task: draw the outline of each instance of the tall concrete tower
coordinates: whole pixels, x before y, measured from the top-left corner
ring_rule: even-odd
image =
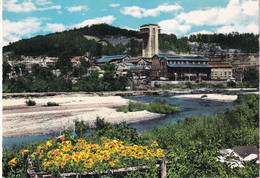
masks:
[[[141,36],[143,40],[142,43],[142,56],[145,57],[151,57],[155,54],[158,54],[158,36],[160,32],[160,27],[158,25],[154,24],[146,24],[148,25],[144,25],[140,26],[140,30],[139,33]]]

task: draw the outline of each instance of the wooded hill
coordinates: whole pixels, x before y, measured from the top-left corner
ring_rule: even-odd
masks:
[[[55,56],[59,57],[65,54],[69,57],[84,55],[86,52],[90,52],[91,56],[99,58],[104,55],[128,54],[132,56],[136,56],[141,55],[141,50],[142,46],[140,41],[134,40],[140,38],[137,31],[123,29],[105,24],[98,24],[96,25],[88,26],[77,29],[76,28],[62,32],[58,32],[46,35],[41,35],[28,39],[23,39],[19,41],[11,43],[3,48],[3,52],[13,52],[13,57],[10,59],[18,59],[20,55],[30,56],[34,56],[34,57],[42,55]],[[189,37],[184,37],[178,38],[173,34],[168,35],[166,34],[161,34],[159,38],[159,50],[162,52],[172,51],[179,52],[189,52],[190,48],[187,43],[187,41],[191,41],[211,43],[216,43],[223,48],[231,48],[242,49],[242,52],[247,52],[254,53],[258,52],[258,35],[250,34],[244,34],[232,33],[232,34],[192,35]],[[107,46],[102,45],[94,40],[87,40],[83,35],[89,35],[97,37],[102,40],[105,40],[105,37],[109,36],[118,37],[124,36],[131,39],[129,43],[125,45],[121,44],[114,46],[107,41]]]

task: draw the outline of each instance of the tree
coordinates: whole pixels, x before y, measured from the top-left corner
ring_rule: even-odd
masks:
[[[3,61],[3,65],[2,63],[3,67],[3,80],[4,80],[8,77],[8,73],[12,72],[11,71],[11,67],[8,62],[6,58],[4,56]]]
[[[244,71],[244,76],[243,81],[246,85],[246,87],[259,87],[259,72],[255,70],[251,69]]]
[[[56,63],[56,67],[61,70],[61,74],[64,75],[70,71],[72,70],[71,57],[72,59],[72,57],[69,52],[66,51],[62,53],[59,58],[58,62]]]

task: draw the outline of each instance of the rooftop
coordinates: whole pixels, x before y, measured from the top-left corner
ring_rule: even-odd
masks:
[[[197,57],[190,56],[184,57],[180,56],[182,57],[178,56],[164,56],[166,57],[162,57],[164,58],[168,61],[196,61],[203,62],[207,62],[210,61],[206,58],[202,57],[199,57],[195,56]]]
[[[128,56],[129,55],[116,55],[112,56],[107,56],[102,58],[98,60],[98,64],[99,63],[109,62],[113,60],[117,60],[122,59]]]
[[[232,68],[232,65],[230,63],[220,62],[209,62],[209,65],[211,65],[211,67],[220,68]]]
[[[168,64],[168,67],[179,68],[211,68],[211,66],[207,64]]]
[[[135,63],[139,62],[142,58],[143,57],[133,57],[135,58],[131,58],[125,62],[131,63]]]
[[[71,60],[72,63],[78,63],[76,62],[83,58],[85,57],[83,56],[78,56],[76,57],[75,57],[72,59]]]
[[[139,27],[152,26],[156,26],[160,27],[156,24],[145,24]]]

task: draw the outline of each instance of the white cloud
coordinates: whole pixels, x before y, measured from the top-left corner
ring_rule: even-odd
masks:
[[[213,34],[213,32],[205,30],[200,30],[202,31],[192,32],[192,33],[187,36],[189,36],[193,34],[193,35],[200,34]]]
[[[110,15],[109,16],[101,17],[93,19],[89,19],[82,22],[83,23],[76,24],[71,27],[74,27],[79,28],[92,25],[95,24],[105,23],[110,24],[114,22],[115,19],[116,21],[116,18],[114,16]]]
[[[78,12],[83,10],[87,11],[88,9],[88,7],[86,6],[75,6],[71,7],[66,7],[66,9],[70,12]]]
[[[162,33],[166,33],[168,34],[173,33],[177,35],[177,36],[180,35],[185,34],[191,30],[191,26],[189,25],[182,25],[177,21],[175,19],[171,19],[169,20],[165,20],[158,23],[158,24],[161,28],[162,29]]]
[[[113,7],[117,7],[121,5],[119,4],[111,4],[108,6]]]
[[[173,19],[170,19],[159,22],[159,24],[162,24],[162,32],[169,33],[175,33],[181,35],[186,35],[186,33],[190,31],[192,26],[200,26],[202,27],[207,26],[211,26],[211,29],[215,29],[214,33],[215,32],[228,33],[228,32],[237,31],[241,33],[258,33],[257,22],[258,6],[257,1],[247,0],[242,1],[240,0],[230,0],[226,7],[210,7],[203,9],[195,10],[187,12],[182,12]],[[166,23],[167,22],[174,24],[171,26]],[[179,30],[175,27],[181,28]]]
[[[247,33],[253,33],[257,34],[258,32],[258,25],[253,23],[247,25],[246,26],[242,25],[229,25],[218,28],[217,28],[216,32],[219,33],[230,33],[234,32]]]
[[[43,30],[44,31],[56,32],[60,32],[66,30],[66,26],[62,24],[58,24],[56,23],[52,24],[50,23],[46,23],[46,25]]]
[[[26,0],[19,4],[18,1],[19,0],[10,0],[8,1],[4,1],[3,4],[3,9],[9,12],[13,12],[17,13],[24,12],[43,11],[51,9],[61,9],[61,6],[59,5],[52,6],[46,7],[36,7],[36,5],[35,4],[30,1],[32,0]],[[36,2],[37,5],[43,5],[50,4],[50,2],[42,0]]]
[[[53,4],[52,3],[52,2],[45,0],[36,0],[36,4],[41,5]]]
[[[42,25],[41,19],[39,19],[34,17],[30,17],[28,18],[17,22],[13,22],[9,20],[4,20],[3,23],[3,37],[4,43],[6,43],[16,41],[22,38],[23,37],[31,37],[32,34],[37,32],[41,30],[41,23]]]
[[[139,29],[136,29],[125,26],[124,28],[123,26],[123,29],[136,31],[139,31]]]
[[[180,9],[182,9],[182,7],[177,4],[173,5],[169,5],[166,4],[162,5],[161,5],[153,9],[148,9],[142,8],[137,6],[125,7],[120,10],[121,13],[125,15],[130,15],[134,17],[139,18],[151,16],[155,17],[159,15],[161,11],[162,12],[171,12],[176,11]]]
[[[247,2],[243,2],[242,7],[243,13],[249,16],[257,16],[258,14],[259,7],[258,6],[258,2],[256,1],[245,1]]]

